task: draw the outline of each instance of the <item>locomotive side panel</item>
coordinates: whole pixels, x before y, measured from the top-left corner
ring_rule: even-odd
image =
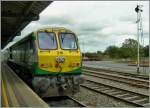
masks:
[[[16,65],[16,66],[20,66],[17,68],[21,68],[22,69],[22,73],[25,74],[29,73],[32,74],[34,73],[34,68],[36,53],[34,52],[36,52],[35,48],[35,44],[34,40],[35,41],[31,35],[28,36],[28,37],[24,39],[19,42],[18,42],[9,48],[10,50],[10,57],[9,61]]]

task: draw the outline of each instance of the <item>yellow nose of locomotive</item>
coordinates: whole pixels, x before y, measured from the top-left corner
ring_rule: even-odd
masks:
[[[38,60],[39,58],[39,68],[44,71],[51,73],[55,73],[59,72],[66,73],[70,73],[74,72],[79,69],[81,68],[81,62],[80,64],[81,59],[80,56],[80,52],[78,51],[63,51],[63,54],[58,55],[55,51],[52,51],[48,52],[40,52],[38,58],[39,56]]]
[[[75,34],[71,32],[67,32],[63,30],[64,31],[58,30],[59,31],[55,30],[57,31],[52,31],[46,32],[46,33],[42,31],[42,33],[38,34],[38,49],[38,68],[39,68],[37,72],[36,70],[36,73],[41,74],[58,74],[56,73],[63,74],[80,74],[81,72],[81,56],[78,43]]]

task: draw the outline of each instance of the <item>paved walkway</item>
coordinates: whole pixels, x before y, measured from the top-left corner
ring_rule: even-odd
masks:
[[[2,64],[2,70],[1,68],[2,72],[2,107],[48,107],[48,105],[36,94],[17,76],[11,69],[7,64],[3,63]]]

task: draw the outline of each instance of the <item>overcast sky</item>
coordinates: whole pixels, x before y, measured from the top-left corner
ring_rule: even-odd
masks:
[[[134,10],[138,2],[136,1],[55,1],[45,9],[40,15],[40,20],[31,22],[22,32],[22,36],[23,36],[35,30],[44,26],[65,27],[69,29],[70,29],[76,33],[79,39],[81,50],[85,52],[90,51],[88,52],[103,51],[110,45],[113,45],[120,46],[125,39],[130,38],[136,39],[137,30],[136,25],[136,18],[137,18],[135,10]],[[143,19],[144,41],[145,45],[149,44],[149,5],[148,1],[140,2],[140,4],[143,5],[143,14],[142,12]]]

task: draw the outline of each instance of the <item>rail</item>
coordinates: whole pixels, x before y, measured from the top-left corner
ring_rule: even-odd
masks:
[[[146,107],[144,106],[149,106],[149,96],[147,95],[145,95],[137,93],[130,91],[115,87],[108,85],[107,85],[97,82],[86,79],[84,80],[87,81],[83,84],[81,84],[81,87],[84,87],[90,90],[100,93],[107,95],[112,97],[126,102],[134,105],[137,106],[144,107],[142,106]]]
[[[135,78],[127,76],[115,74],[113,73],[109,73],[102,71],[96,71],[87,69],[83,69],[84,71],[84,73],[82,74],[89,76],[97,77],[100,78],[107,79],[120,82],[122,83],[131,84],[129,85],[140,87],[149,88],[149,80],[139,79],[141,78]]]

